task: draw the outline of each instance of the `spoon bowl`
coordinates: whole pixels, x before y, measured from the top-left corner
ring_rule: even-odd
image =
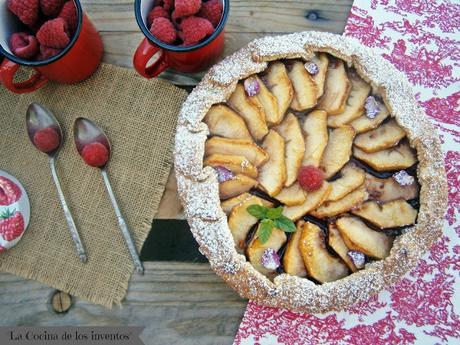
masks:
[[[104,169],[110,160],[111,147],[110,142],[108,138],[105,134],[103,130],[92,121],[86,118],[80,117],[75,120],[74,125],[74,140],[76,148],[79,154],[82,155],[83,148],[87,145],[93,143],[98,142],[105,146],[108,151],[108,158],[106,163],[102,166],[99,167]]]

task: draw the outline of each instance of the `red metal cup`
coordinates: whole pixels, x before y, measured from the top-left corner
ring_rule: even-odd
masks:
[[[135,15],[138,24],[145,37],[137,49],[133,57],[133,63],[134,67],[139,74],[147,78],[152,78],[157,76],[167,68],[172,68],[177,71],[188,73],[198,72],[206,69],[215,63],[222,54],[224,46],[224,29],[229,13],[229,0],[223,0],[223,11],[221,20],[213,34],[203,41],[195,45],[186,47],[170,45],[163,42],[158,39],[150,33],[147,23],[147,18],[149,11],[153,8],[155,0],[135,0]],[[151,63],[153,56],[157,55],[155,61]]]
[[[32,61],[23,59],[14,55],[9,48],[9,39],[12,33],[20,31],[24,31],[23,26],[19,21],[7,8],[7,1],[0,1],[0,53],[6,57],[0,65],[0,82],[9,90],[16,93],[26,93],[34,91],[45,85],[48,80],[69,84],[78,82],[86,79],[94,73],[100,64],[103,56],[103,45],[101,37],[94,26],[83,11],[79,0],[73,0],[77,9],[78,24],[75,33],[66,48],[57,55],[42,61]],[[36,72],[28,80],[18,83],[14,83],[14,77],[20,66],[29,66],[35,69]]]

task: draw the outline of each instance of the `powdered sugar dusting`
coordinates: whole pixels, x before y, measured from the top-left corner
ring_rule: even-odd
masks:
[[[415,182],[415,178],[407,173],[405,170],[402,170],[392,175],[393,179],[399,184],[402,186],[406,186],[411,185]]]

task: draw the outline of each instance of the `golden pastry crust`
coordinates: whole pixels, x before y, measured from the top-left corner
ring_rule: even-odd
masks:
[[[243,297],[252,299],[264,305],[311,313],[319,313],[342,309],[352,304],[366,300],[372,295],[395,283],[408,271],[414,267],[419,259],[441,235],[444,212],[447,206],[447,184],[439,138],[415,99],[412,89],[405,76],[371,49],[363,46],[355,39],[327,33],[313,32],[304,32],[281,36],[260,38],[256,40],[212,68],[184,103],[179,117],[176,137],[175,164],[179,195],[193,234],[200,246],[200,251],[209,259],[212,269]],[[389,256],[383,260],[367,264],[366,268],[337,281],[318,285],[309,280],[286,274],[279,275],[272,281],[254,269],[244,256],[236,252],[225,214],[220,207],[217,177],[213,168],[203,166],[204,151],[208,130],[202,120],[211,106],[225,101],[231,95],[239,80],[266,69],[270,61],[282,59],[298,58],[308,61],[318,51],[328,53],[345,61],[349,66],[353,65],[360,76],[382,95],[384,103],[397,122],[407,133],[410,145],[417,150],[418,165],[417,174],[420,187],[420,206],[417,224],[404,230],[395,240]],[[429,188],[435,184],[438,188]]]

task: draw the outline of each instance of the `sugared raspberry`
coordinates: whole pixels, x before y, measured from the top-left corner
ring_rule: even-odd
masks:
[[[58,54],[63,50],[61,49],[57,49],[40,45],[40,52],[37,57],[37,60],[40,61],[46,60]]]
[[[304,190],[310,191],[314,191],[318,189],[322,186],[324,179],[324,173],[322,170],[311,165],[306,166],[302,166],[300,170],[298,175],[298,179],[299,183]]]
[[[170,44],[174,43],[177,38],[177,33],[175,27],[169,19],[160,17],[154,19],[151,26],[150,31],[154,36],[163,42]]]
[[[174,7],[174,13],[176,18],[190,16],[195,14],[200,10],[201,4],[201,0],[175,0]]]
[[[149,28],[151,25],[152,24],[154,19],[156,18],[160,18],[160,17],[169,19],[169,13],[163,7],[159,6],[155,6],[149,13],[147,19]]]
[[[77,23],[78,21],[77,17],[77,13],[75,5],[73,1],[67,1],[62,8],[62,9],[59,14],[58,17],[64,19],[66,22],[68,26],[69,32],[74,33],[77,27]]]
[[[10,46],[12,53],[19,57],[26,59],[30,59],[34,57],[39,51],[39,45],[37,39],[32,35],[22,32],[20,33],[15,33],[11,35],[10,40]]]
[[[60,136],[58,132],[53,128],[49,127],[47,128],[41,129],[36,132],[33,137],[33,141],[36,147],[41,151],[45,153],[51,152],[58,148],[60,141]]]
[[[198,16],[201,17],[205,18],[210,21],[213,25],[215,28],[218,25],[221,19],[223,10],[223,5],[221,0],[211,0],[202,4],[200,11],[198,12]]]
[[[40,0],[40,6],[42,13],[49,17],[55,17],[58,15],[62,8],[66,0]]]
[[[66,47],[70,40],[68,32],[67,24],[65,20],[61,18],[55,18],[57,19],[50,20],[44,23],[40,29],[37,34],[37,38],[40,44],[49,47],[58,49]]]
[[[33,26],[36,22],[38,18],[39,12],[39,0],[8,0],[8,9],[12,12],[25,24],[29,26]]]
[[[199,17],[192,16],[183,19],[180,26],[182,31],[178,34],[184,42],[184,45],[192,45],[197,43],[207,36],[214,32],[214,28],[211,23],[207,19]]]
[[[103,167],[107,163],[109,156],[109,152],[106,146],[101,143],[97,142],[93,142],[93,143],[85,145],[81,153],[84,161],[89,165],[93,167]]]

